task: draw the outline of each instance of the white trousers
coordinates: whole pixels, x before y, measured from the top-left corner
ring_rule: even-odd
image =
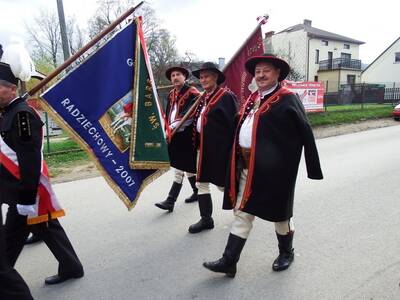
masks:
[[[253,222],[255,218],[255,216],[251,214],[244,212],[239,209],[243,195],[247,177],[248,172],[247,168],[241,172],[241,173],[237,198],[237,202],[235,207],[233,211],[234,217],[234,221],[231,229],[231,233],[244,239],[247,239],[253,226]],[[276,232],[281,235],[287,235],[290,231],[294,231],[294,227],[293,223],[292,218],[282,222],[274,222]]]
[[[185,172],[181,170],[174,168],[174,181],[180,184],[182,184]],[[194,176],[195,176],[195,174],[188,172],[186,172],[186,174],[188,178]]]

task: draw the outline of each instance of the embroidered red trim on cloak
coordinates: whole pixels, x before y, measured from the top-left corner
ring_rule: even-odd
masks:
[[[273,95],[262,104],[256,113],[255,111],[252,132],[252,140],[251,144],[250,153],[249,168],[244,191],[243,196],[241,200],[241,204],[239,209],[242,210],[246,204],[252,192],[251,185],[254,173],[255,156],[256,136],[258,126],[258,122],[261,115],[268,113],[272,106],[280,101],[284,96],[289,95],[294,93],[283,87],[282,87]],[[231,165],[230,176],[230,184],[229,197],[231,202],[232,208],[236,206],[237,197],[236,184],[236,151],[232,151]],[[240,111],[240,116],[239,123],[240,125],[248,102],[257,95],[258,91],[250,95],[246,101],[245,104]],[[239,125],[236,129],[235,133],[234,146],[237,142],[237,131],[240,130]]]
[[[201,118],[201,129],[200,140],[199,155],[197,173],[197,180],[200,178],[203,153],[203,129],[205,125],[207,122],[207,115],[209,111],[213,108],[224,94],[228,91],[227,89],[218,87],[214,94],[211,98],[206,106],[204,113],[200,116]],[[196,124],[193,125],[196,126]]]

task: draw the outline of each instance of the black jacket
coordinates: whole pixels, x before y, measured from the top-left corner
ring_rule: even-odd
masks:
[[[295,186],[301,154],[304,146],[305,159],[309,179],[322,179],[323,177],[313,133],[302,104],[296,95],[284,88],[279,88],[267,99],[263,99],[259,109],[254,118],[257,134],[253,135],[250,159],[250,163],[245,191],[242,199],[237,199],[238,180],[240,169],[240,156],[237,146],[240,125],[236,128],[235,149],[231,154],[223,205],[223,209],[232,209],[237,201],[241,201],[240,211],[241,210],[269,221],[277,222],[287,220],[292,217]],[[240,112],[241,118],[246,112],[246,108],[249,99]]]
[[[42,150],[42,128],[43,124],[40,118],[26,102],[23,98],[19,98],[3,109],[0,119],[0,133],[3,140],[16,154],[18,162],[20,174],[20,179],[16,179],[6,168],[2,163],[0,166],[0,180],[1,202],[10,203],[16,203],[30,205],[35,203],[41,172]]]
[[[175,133],[168,145],[168,150],[171,166],[180,170],[192,173],[196,173],[196,149],[195,149],[192,137],[192,126],[187,126],[181,131]],[[190,87],[189,85],[185,84],[179,92],[178,95],[174,95],[174,90],[170,91],[167,101],[166,113],[166,117],[169,123],[173,107],[177,102],[177,108],[175,120],[178,120],[182,118],[192,106],[195,102],[196,97],[199,95],[199,91],[194,87]]]
[[[224,186],[228,161],[231,148],[234,130],[234,122],[237,111],[237,100],[235,95],[230,91],[219,86],[210,97],[202,118],[202,128],[201,135],[197,134],[197,142],[199,146],[199,155],[197,171],[197,181],[202,182],[209,182],[219,186]],[[192,124],[196,129],[196,123]]]

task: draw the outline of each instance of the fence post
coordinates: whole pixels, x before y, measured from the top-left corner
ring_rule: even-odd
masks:
[[[364,109],[364,102],[365,90],[364,92],[365,88],[365,82],[363,82],[361,88],[362,89],[361,94],[361,109]]]
[[[326,95],[328,92],[329,85],[329,81],[327,79],[326,84],[326,86],[324,98],[324,103],[325,113],[327,110],[327,101],[326,97],[327,99]]]
[[[392,107],[394,107],[395,92],[395,85],[396,85],[394,81],[393,83],[393,92],[392,95],[393,93],[392,99],[391,103],[392,101]]]
[[[49,121],[47,112],[45,112],[45,118],[46,130],[46,134],[47,148],[47,152],[49,155],[50,151],[50,147],[49,130]]]

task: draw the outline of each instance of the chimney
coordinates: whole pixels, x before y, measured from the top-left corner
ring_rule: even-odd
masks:
[[[269,31],[265,33],[264,38],[269,38],[273,36],[274,35],[274,31]]]
[[[225,65],[225,59],[224,57],[220,57],[218,60],[219,69],[222,70],[222,69]]]
[[[307,26],[311,27],[312,21],[307,19],[304,19],[303,23],[306,27]]]
[[[274,35],[274,31],[268,31],[270,32],[266,32],[264,36],[264,51],[267,53],[273,53],[272,40],[272,36]]]

